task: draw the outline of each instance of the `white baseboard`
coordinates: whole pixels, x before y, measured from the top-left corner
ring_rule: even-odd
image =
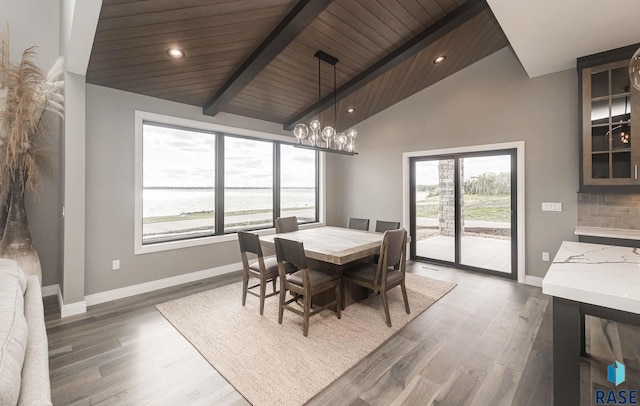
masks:
[[[42,287],[42,297],[55,296],[57,296],[60,289],[58,284],[53,284],[55,285],[50,285]]]
[[[61,318],[63,318],[85,313],[87,307],[85,301],[82,301],[64,305],[64,300],[60,289],[58,289],[57,294],[60,308]]]
[[[242,269],[242,263],[236,263],[218,267],[157,280],[107,291],[92,294],[85,296],[86,305],[90,306],[111,301],[141,294],[157,290],[179,285],[234,272]]]
[[[525,284],[538,287],[542,287],[542,284],[543,278],[534,276],[526,275],[525,278]]]
[[[69,304],[61,304],[61,318],[64,318],[84,313],[86,313],[87,308],[86,301],[82,301]]]

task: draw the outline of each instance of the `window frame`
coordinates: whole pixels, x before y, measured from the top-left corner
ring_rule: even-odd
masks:
[[[134,255],[165,251],[169,250],[235,241],[237,231],[224,232],[224,228],[218,229],[218,225],[224,222],[223,215],[215,218],[215,235],[194,237],[169,241],[161,241],[149,243],[143,243],[143,124],[150,123],[172,128],[212,133],[216,134],[216,164],[215,183],[217,192],[220,180],[224,178],[224,147],[220,152],[220,146],[223,146],[225,137],[232,137],[262,141],[272,142],[274,150],[273,159],[273,214],[274,220],[280,213],[280,145],[296,145],[291,141],[291,137],[265,132],[193,120],[136,110],[135,115],[135,176]],[[326,183],[325,179],[326,157],[324,152],[316,152],[316,221],[300,223],[300,229],[320,227],[325,225],[326,196],[325,195]],[[267,235],[275,233],[275,228],[272,226],[260,228],[246,228],[261,235]],[[217,210],[221,201],[224,205],[224,188],[221,193],[216,193],[214,206]]]

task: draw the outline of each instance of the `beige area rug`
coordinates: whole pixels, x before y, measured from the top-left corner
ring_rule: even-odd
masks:
[[[386,326],[380,295],[372,296],[364,301],[350,305],[342,313],[342,318],[338,320],[334,311],[326,310],[311,317],[308,338],[302,335],[302,317],[285,310],[283,325],[278,324],[278,296],[266,298],[264,316],[259,316],[259,299],[248,294],[246,307],[241,305],[241,286],[240,282],[157,305],[158,309],[195,348],[254,406],[273,405],[302,405],[374,350],[410,321],[455,287],[456,285],[407,273],[406,280],[411,315],[405,313],[400,287],[388,291],[392,328]]]

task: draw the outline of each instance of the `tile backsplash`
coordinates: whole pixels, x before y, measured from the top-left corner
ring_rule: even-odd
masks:
[[[590,194],[578,193],[578,226],[602,227],[609,228],[632,229],[640,229],[640,194]]]

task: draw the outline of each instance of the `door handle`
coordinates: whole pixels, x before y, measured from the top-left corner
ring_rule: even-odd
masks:
[[[634,168],[634,175],[636,181],[638,178],[638,165],[635,165]]]

